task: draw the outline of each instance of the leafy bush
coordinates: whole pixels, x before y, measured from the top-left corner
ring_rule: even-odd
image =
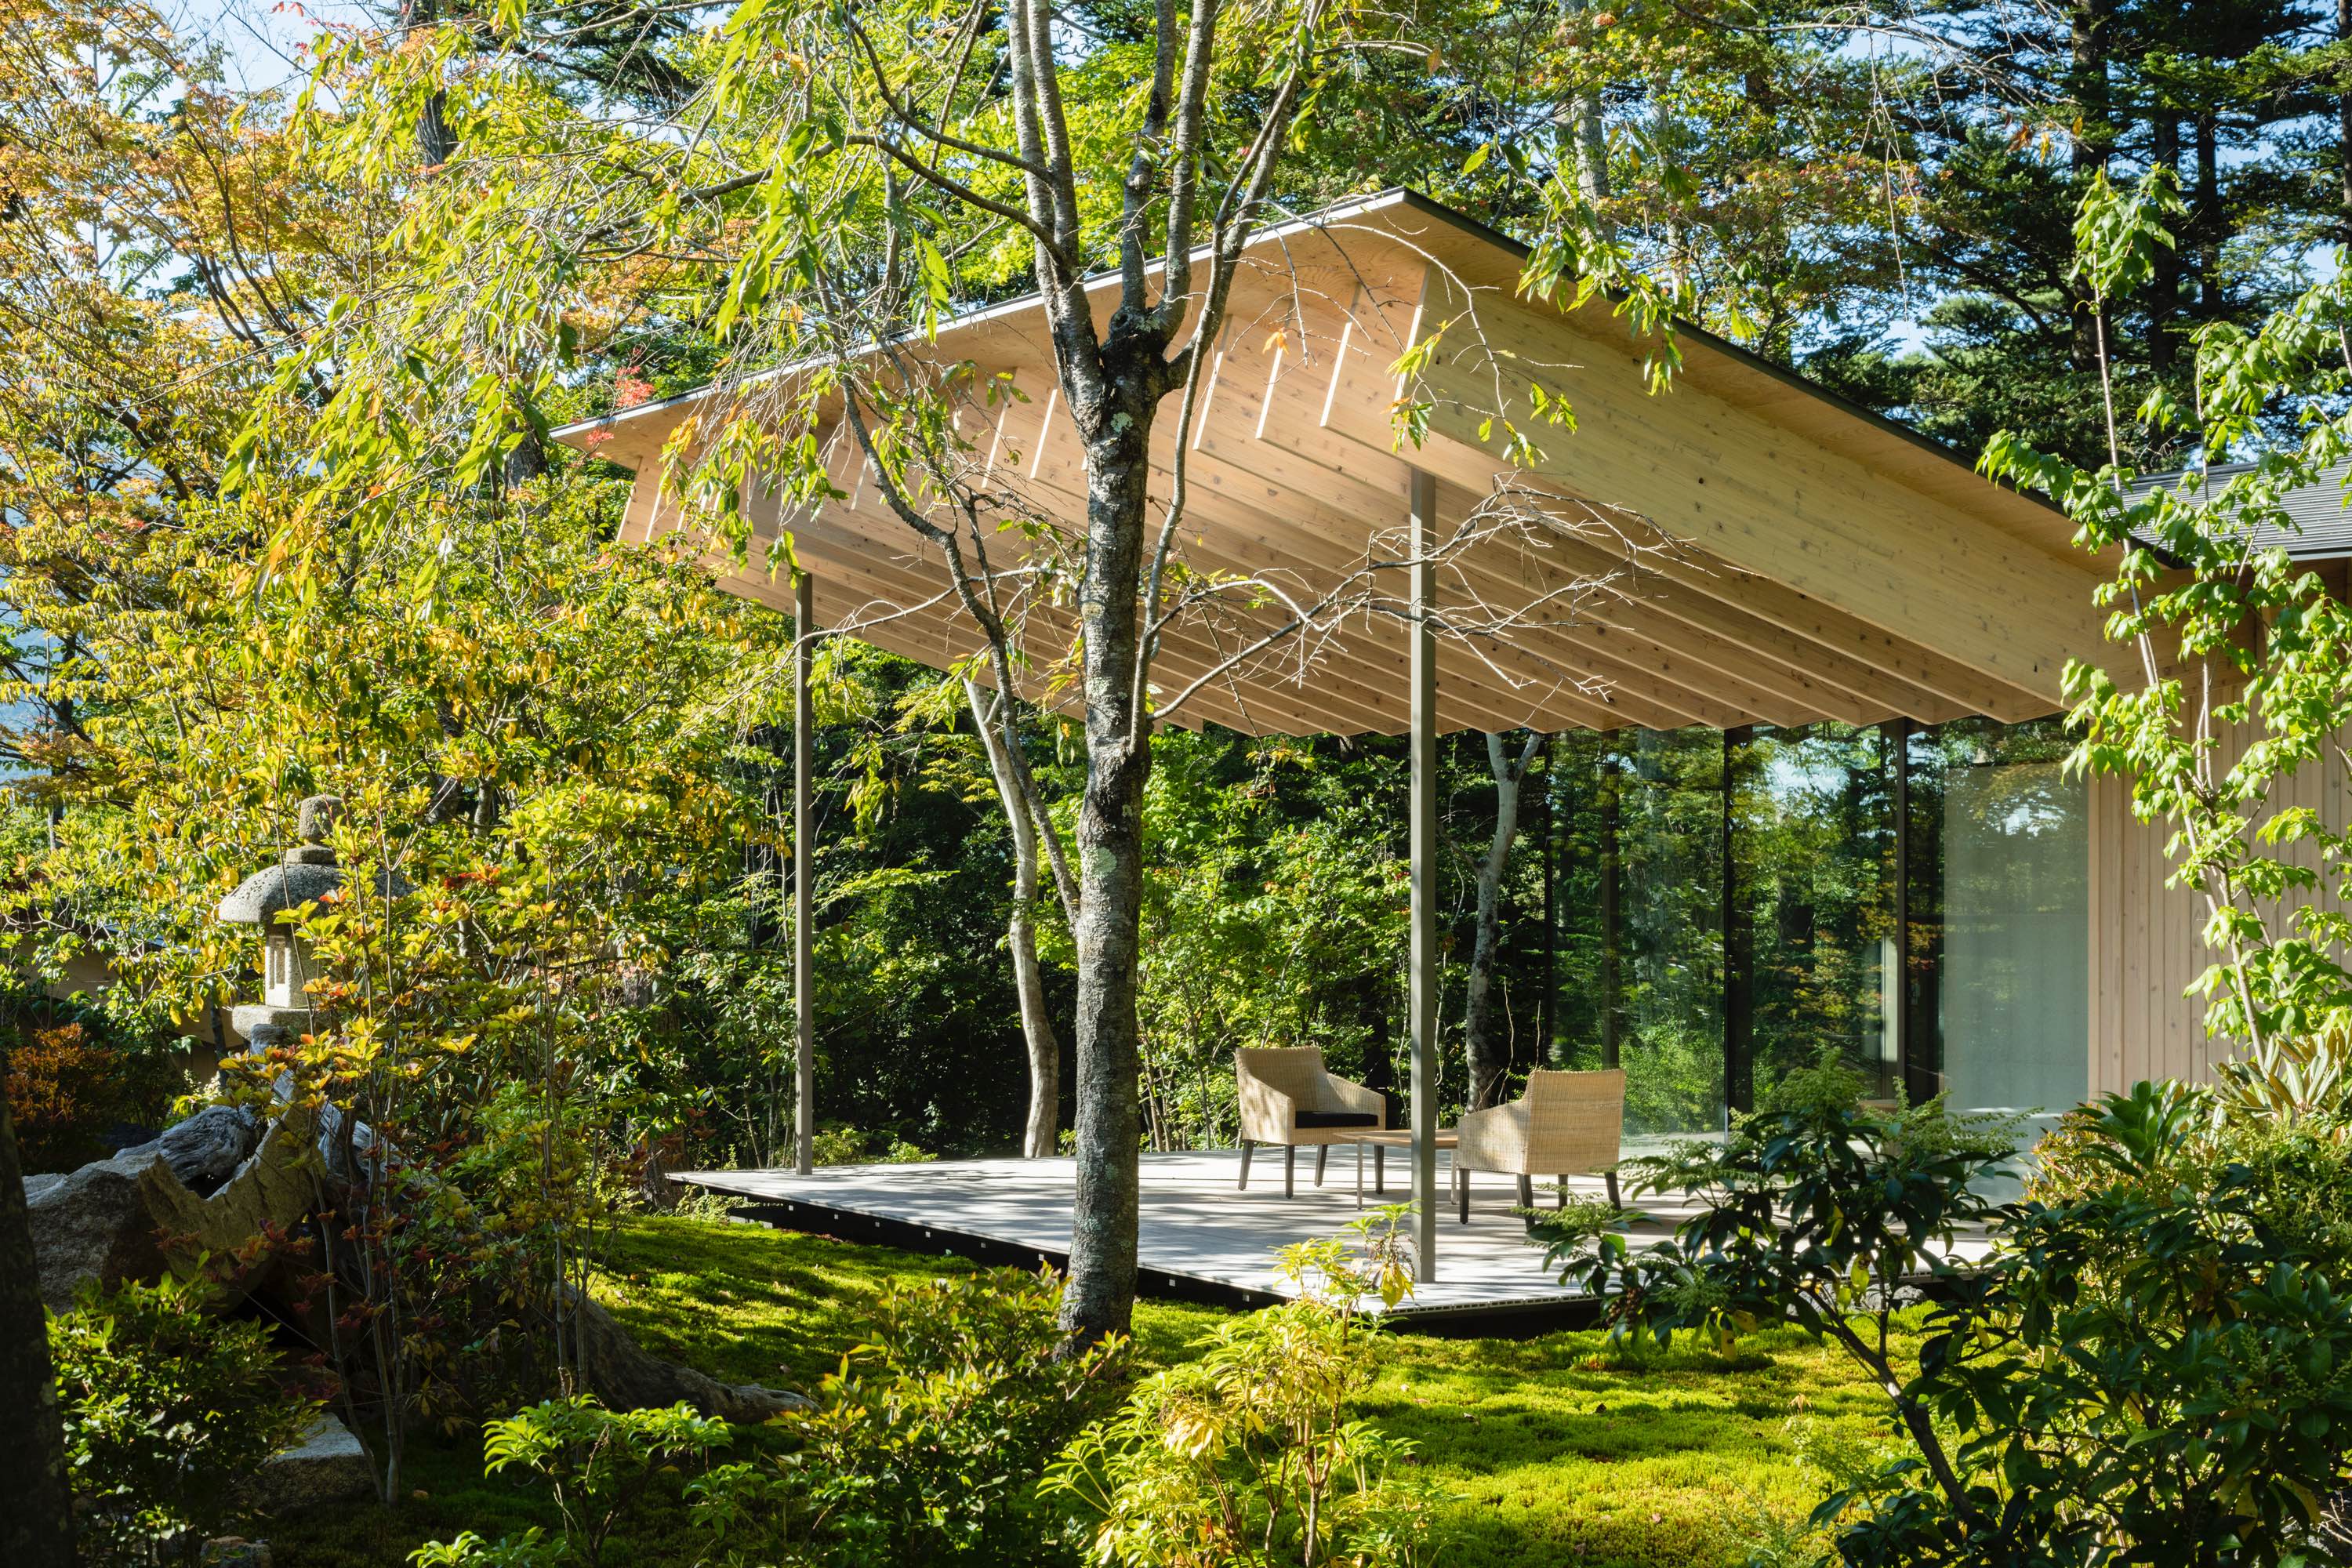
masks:
[[[564,1524],[562,1542],[549,1542],[534,1529],[520,1540],[489,1544],[469,1531],[449,1543],[428,1543],[413,1559],[423,1568],[463,1564],[516,1568],[541,1563],[578,1563],[600,1568],[607,1539],[660,1476],[702,1462],[733,1440],[726,1423],[699,1416],[687,1405],[636,1411],[609,1412],[590,1395],[544,1401],[507,1419],[489,1422],[485,1430],[486,1474],[518,1467],[543,1475]]]
[[[773,1422],[793,1447],[787,1454],[703,1468],[731,1438],[723,1424],[697,1419],[688,1409],[611,1413],[584,1399],[548,1402],[491,1426],[488,1469],[520,1466],[548,1477],[565,1525],[560,1541],[532,1535],[492,1543],[470,1533],[424,1548],[415,1560],[424,1568],[536,1568],[536,1564],[600,1564],[605,1542],[653,1486],[677,1475],[691,1518],[719,1562],[761,1566],[952,1562],[1030,1565],[1051,1552],[1057,1522],[1036,1493],[1048,1458],[1110,1402],[1109,1385],[1125,1352],[1121,1342],[1062,1355],[1058,1281],[1006,1271],[894,1289],[883,1297],[872,1342],[851,1352],[822,1386],[815,1405]]]
[[[271,1455],[297,1441],[314,1414],[313,1405],[283,1390],[266,1330],[257,1323],[208,1317],[204,1310],[209,1286],[166,1278],[153,1285],[128,1283],[111,1293],[86,1292],[75,1310],[49,1319],[50,1352],[57,1370],[83,1562],[95,1564],[147,1564],[194,1547],[247,1512],[245,1484]]]
[[[1036,1562],[1049,1521],[1035,1498],[1035,1483],[1061,1446],[1110,1403],[1110,1384],[1124,1357],[1121,1341],[1065,1355],[1057,1320],[1061,1285],[1052,1277],[1005,1273],[935,1280],[884,1296],[874,1342],[852,1353],[821,1388],[817,1408],[789,1422],[806,1445],[797,1457],[797,1489],[812,1513],[810,1561],[843,1564],[944,1560],[1021,1564]]]
[[[1303,1287],[1301,1299],[1221,1325],[1203,1357],[1150,1378],[1115,1416],[1089,1427],[1055,1463],[1047,1486],[1077,1500],[1096,1517],[1093,1558],[1143,1568],[1233,1568],[1242,1564],[1403,1565],[1424,1560],[1431,1551],[1433,1494],[1405,1467],[1412,1447],[1346,1413],[1349,1403],[1371,1384],[1376,1363],[1376,1323],[1359,1310],[1369,1297],[1392,1307],[1411,1289],[1397,1208],[1359,1222],[1368,1247],[1360,1259],[1337,1239],[1286,1249],[1282,1270]]]
[[[883,1138],[852,1127],[831,1125],[818,1129],[813,1138],[813,1163],[821,1166],[868,1163],[930,1163],[939,1156],[898,1137]]]
[[[2342,1215],[2352,1204],[2352,1128],[2323,1117],[2291,1122],[2232,1112],[2210,1091],[2148,1084],[2071,1114],[2046,1174],[2022,1202],[1994,1210],[1970,1185],[2003,1158],[1999,1129],[1929,1106],[1886,1115],[1863,1110],[1826,1071],[1781,1105],[1742,1121],[1720,1150],[1692,1148],[1640,1168],[1641,1189],[1691,1193],[1701,1206],[1670,1241],[1631,1253],[1619,1218],[1579,1211],[1538,1222],[1552,1255],[1608,1301],[1618,1331],[1727,1337],[1758,1322],[1790,1319],[1843,1352],[1879,1383],[1909,1443],[1894,1459],[1838,1485],[1815,1513],[1849,1564],[2064,1563],[2244,1564],[2287,1562],[2306,1549],[2326,1497],[2344,1483],[2352,1433],[2352,1305],[2335,1289],[2352,1261]],[[1915,1373],[1889,1354],[1889,1323],[1904,1284],[1924,1275],[1941,1283]],[[1947,1255],[1962,1226],[1987,1223],[1994,1252],[1981,1269],[1957,1268]]]
[[[106,1133],[119,1126],[146,1126],[163,1119],[173,1097],[185,1088],[185,1076],[169,1052],[151,1045],[116,1039],[87,1020],[76,1019],[24,1027],[7,1054],[5,1090],[25,1170],[67,1171],[110,1153]]]

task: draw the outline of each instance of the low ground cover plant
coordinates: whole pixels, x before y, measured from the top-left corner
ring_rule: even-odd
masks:
[[[1764,1324],[1725,1349],[1685,1335],[1667,1346],[1568,1331],[1526,1340],[1441,1339],[1394,1331],[1380,1338],[1370,1383],[1349,1408],[1413,1447],[1406,1467],[1435,1485],[1432,1519],[1449,1542],[1442,1568],[1738,1568],[1759,1542],[1793,1537],[1842,1466],[1865,1468],[1893,1437],[1883,1395],[1856,1367],[1790,1326]],[[982,1272],[973,1263],[750,1226],[645,1215],[620,1222],[596,1294],[650,1348],[727,1379],[814,1389],[850,1348],[877,1339],[883,1301],[894,1293]],[[408,1488],[390,1504],[338,1505],[279,1518],[266,1526],[278,1559],[313,1568],[404,1568],[419,1544],[471,1531],[489,1540],[560,1533],[562,1519],[538,1479],[511,1468],[487,1477],[481,1433],[418,1433]],[[649,1487],[607,1540],[611,1556],[664,1568],[699,1563],[711,1542],[688,1514],[684,1476]],[[1143,1375],[1192,1359],[1231,1318],[1215,1309],[1146,1300],[1128,1354]],[[781,1427],[737,1428],[720,1464],[783,1450]],[[1898,1365],[1916,1354],[1918,1309],[1897,1314],[1890,1331]]]
[[[1049,1560],[1063,1531],[1055,1510],[1037,1497],[1036,1484],[1053,1453],[1113,1400],[1127,1346],[1119,1340],[1062,1354],[1058,1279],[1001,1272],[893,1284],[879,1298],[870,1341],[852,1347],[819,1385],[813,1405],[773,1420],[774,1449],[719,1461],[737,1441],[725,1424],[699,1419],[689,1408],[614,1413],[582,1396],[544,1402],[487,1427],[485,1471],[523,1470],[541,1476],[561,1522],[490,1541],[471,1531],[419,1549],[421,1568],[604,1567],[609,1539],[661,1500],[683,1510],[698,1542],[698,1562],[755,1566],[950,1562],[1012,1565]]]

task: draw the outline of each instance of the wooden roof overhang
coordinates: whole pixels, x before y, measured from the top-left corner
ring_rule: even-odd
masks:
[[[1399,554],[1413,469],[1434,476],[1441,531],[1508,494],[1519,521],[1445,559],[1438,605],[1480,605],[1479,629],[1439,645],[1437,727],[1567,729],[2036,717],[2059,708],[2063,663],[2105,646],[2092,591],[2114,565],[2079,552],[2055,510],[1985,480],[1951,454],[1696,328],[1681,331],[1682,370],[1665,393],[1645,390],[1643,345],[1601,301],[1570,313],[1517,296],[1523,251],[1462,216],[1402,191],[1344,205],[1265,235],[1250,248],[1203,384],[1186,458],[1189,495],[1177,551],[1193,572],[1259,579],[1308,598]],[[982,644],[954,599],[941,559],[879,500],[838,421],[824,436],[837,499],[786,518],[758,486],[747,500],[758,542],[786,529],[814,584],[816,619],[938,668],[962,666]],[[956,319],[907,353],[1019,389],[1017,397],[971,395],[959,418],[974,483],[1018,514],[1082,535],[1086,483],[1080,450],[1055,384],[1041,305],[1033,296]],[[1257,733],[1404,732],[1409,721],[1405,571],[1388,567],[1391,586],[1327,635],[1275,648],[1201,685],[1173,719]],[[663,453],[679,422],[740,387],[704,389],[557,432],[637,472],[623,534],[640,541],[688,523],[663,482]],[[1281,610],[1244,594],[1166,635],[1154,669],[1161,699],[1214,670]],[[714,549],[713,564],[732,590],[788,610],[792,593],[755,547],[746,565]],[[1049,663],[1073,644],[1070,607],[1041,595],[1027,612],[1027,645]],[[1155,509],[1169,496],[1176,421],[1171,399],[1153,449]],[[1075,701],[1075,685],[1034,666],[1031,697],[1053,706]],[[1576,414],[1573,434],[1530,415],[1538,395],[1565,396]],[[1402,354],[1444,325],[1436,353],[1410,379],[1395,374]],[[1507,424],[1528,430],[1539,453],[1514,467],[1503,458]],[[1398,407],[1428,405],[1422,442],[1400,441]],[[1000,561],[1020,558],[1025,533],[1009,529],[989,543]],[[1107,316],[1118,284],[1107,277],[1094,292]]]

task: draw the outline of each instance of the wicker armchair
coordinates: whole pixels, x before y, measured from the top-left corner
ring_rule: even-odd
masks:
[[[1235,1051],[1235,1077],[1239,1102],[1242,1158],[1240,1185],[1245,1189],[1254,1146],[1262,1143],[1285,1147],[1285,1197],[1294,1193],[1296,1151],[1300,1145],[1317,1148],[1316,1184],[1322,1183],[1329,1144],[1344,1141],[1350,1132],[1386,1128],[1386,1101],[1380,1092],[1327,1073],[1318,1048],[1307,1047],[1241,1048]]]
[[[1464,1114],[1459,1121],[1455,1163],[1461,1222],[1468,1223],[1469,1172],[1475,1170],[1517,1175],[1521,1206],[1532,1206],[1532,1176],[1544,1173],[1564,1181],[1569,1174],[1602,1174],[1612,1204],[1622,1207],[1615,1168],[1620,1160],[1625,1081],[1622,1069],[1580,1071],[1531,1071],[1526,1093],[1518,1100]]]

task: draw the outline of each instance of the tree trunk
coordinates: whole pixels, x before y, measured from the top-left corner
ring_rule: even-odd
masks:
[[[74,1560],[70,1509],[56,1380],[48,1350],[45,1313],[12,1121],[5,1099],[0,1099],[0,1475],[7,1476],[5,1506],[0,1506],[0,1561],[15,1568],[69,1568]],[[6,1045],[0,1041],[0,1080],[5,1078]]]
[[[2338,141],[2340,216],[2338,243],[2352,247],[2352,90],[2338,96],[2336,111]],[[2336,35],[2339,42],[2352,41],[2352,0],[2336,0]]]
[[[977,683],[966,679],[963,688],[985,749],[1012,836],[1014,852],[1014,877],[1007,934],[1028,1060],[1031,1096],[1023,1144],[1024,1158],[1042,1158],[1056,1153],[1058,1137],[1059,1046],[1046,1010],[1041,969],[1036,955],[1034,916],[1038,889],[1039,858],[1037,830],[1013,770],[1009,749],[1013,741],[1001,731]],[[1013,697],[1000,693],[996,709],[1009,720]]]
[[[2197,174],[2197,191],[2190,225],[2198,237],[2197,248],[2200,316],[2207,321],[2221,320],[2225,309],[2221,275],[2221,248],[2226,224],[2221,206],[2218,155],[2218,127],[2215,114],[2209,112],[2200,115],[2195,123]]]
[[[2158,376],[2168,375],[2176,364],[2178,342],[2171,327],[2179,304],[2181,268],[2178,244],[2157,247],[2148,297],[2148,361],[2151,371]],[[2151,130],[2152,163],[2177,173],[2179,152],[2179,125],[2169,109],[2159,104]]]
[[[1075,934],[1077,964],[1076,1126],[1076,1166],[1069,1273],[1062,1311],[1063,1327],[1077,1345],[1129,1330],[1135,1286],[1139,1174],[1138,973],[1142,862],[1142,805],[1150,763],[1149,715],[1136,702],[1138,666],[1141,658],[1139,592],[1144,544],[1150,416],[1160,390],[1132,387],[1145,374],[1139,366],[1126,376],[1109,375],[1105,401],[1119,406],[1072,411],[1087,436],[1087,545],[1080,601],[1088,770],[1078,820],[1080,909]]]
[[[1612,195],[1606,159],[1605,126],[1599,83],[1580,79],[1563,100],[1556,113],[1559,136],[1566,142],[1578,192],[1586,203],[1596,207]],[[1588,54],[1586,63],[1596,58]]]
[[[1521,784],[1542,742],[1542,732],[1532,730],[1516,760],[1507,752],[1504,735],[1490,732],[1485,737],[1496,795],[1496,826],[1477,877],[1475,932],[1468,972],[1465,1025],[1469,1109],[1483,1109],[1496,1102],[1508,1073],[1509,1053],[1493,1027],[1492,978],[1498,944],[1500,891],[1517,832]]]

